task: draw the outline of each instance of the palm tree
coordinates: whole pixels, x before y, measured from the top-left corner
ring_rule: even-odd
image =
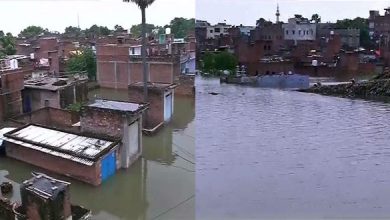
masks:
[[[146,18],[145,14],[146,8],[152,4],[155,0],[123,0],[123,2],[131,2],[137,4],[140,9],[141,9],[142,19],[142,45],[141,52],[143,67],[143,71],[144,87],[143,85],[144,93],[144,100],[145,104],[148,100],[148,97],[147,92],[148,92],[147,88],[148,78],[147,70],[146,55]]]

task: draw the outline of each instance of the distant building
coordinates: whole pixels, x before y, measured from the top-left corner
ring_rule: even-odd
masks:
[[[310,23],[310,21],[306,18],[299,17],[296,17],[288,19],[288,23],[282,25],[282,26],[284,33],[284,40],[301,41],[305,40],[314,41],[316,38],[316,24],[314,23]]]
[[[30,74],[33,70],[33,66],[22,66],[18,58],[13,57],[9,57],[4,59],[0,59],[0,122],[1,122],[10,117],[18,115],[22,113],[22,91],[24,88],[24,76]]]
[[[217,24],[212,26],[208,26],[207,29],[207,38],[209,39],[213,39],[217,38],[222,35],[226,35],[229,33],[229,29],[232,26],[225,23],[219,23]]]
[[[322,40],[328,41],[331,34],[336,34],[340,36],[341,42],[343,47],[351,48],[356,49],[360,47],[360,29],[351,28],[347,29],[340,29],[335,27],[337,26],[333,23],[320,23],[318,24],[317,25],[317,40],[321,41]]]
[[[370,11],[369,20],[368,18],[369,24],[369,32],[371,39],[375,41],[377,44],[379,48],[379,54],[384,60],[385,65],[390,65],[390,7],[384,9],[385,11],[384,15],[380,15],[379,11]]]

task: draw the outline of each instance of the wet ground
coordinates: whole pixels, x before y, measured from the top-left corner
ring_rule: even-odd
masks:
[[[72,203],[81,205],[92,210],[94,215],[94,219],[105,220],[110,219],[114,220],[121,219],[131,220],[156,219],[195,219],[195,202],[194,198],[195,184],[195,138],[195,127],[194,123],[195,111],[195,102],[194,98],[175,97],[175,106],[173,120],[156,135],[150,137],[144,136],[144,148],[143,157],[127,170],[121,170],[113,177],[99,187],[95,187],[60,176],[55,177],[72,182],[71,191]],[[38,168],[11,159],[0,157],[0,182],[8,170],[7,178],[19,183],[31,177],[31,171],[43,171]],[[123,100],[127,100],[127,91],[119,90],[100,89],[91,92],[89,97]]]
[[[198,78],[196,82],[197,86],[196,101],[196,201],[197,219],[204,219],[358,219],[390,219],[390,104],[382,102],[347,99],[272,89],[265,89],[224,84],[220,85],[219,80],[212,79],[202,80]],[[210,92],[220,93],[212,96]]]

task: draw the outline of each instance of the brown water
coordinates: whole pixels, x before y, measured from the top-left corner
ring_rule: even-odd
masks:
[[[95,187],[60,176],[59,178],[72,182],[71,191],[72,202],[93,210],[94,219],[109,220],[123,219],[128,220],[159,219],[195,219],[195,204],[194,200],[195,186],[195,167],[193,163],[195,159],[195,141],[194,137],[195,129],[194,123],[195,111],[195,100],[190,98],[175,97],[175,106],[173,119],[169,125],[160,130],[158,134],[150,137],[144,136],[144,148],[143,157],[136,162],[130,169],[120,171],[113,177],[99,187]],[[26,179],[31,177],[30,172],[42,170],[21,162],[6,158],[0,158],[0,182],[3,175],[9,172],[8,178],[19,183]],[[127,100],[127,92],[119,90],[100,89],[90,93],[90,97],[108,98],[118,100]]]
[[[347,99],[272,89],[265,89],[224,84],[220,84],[218,79],[202,80],[198,78],[196,82],[197,89],[196,98],[196,210],[198,219],[321,219],[325,218],[336,219],[372,219],[377,218],[390,219],[390,103]],[[221,94],[211,96],[210,91]]]

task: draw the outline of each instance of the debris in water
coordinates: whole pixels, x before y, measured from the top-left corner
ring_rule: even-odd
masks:
[[[7,194],[11,192],[12,192],[13,188],[12,184],[9,182],[2,182],[4,183],[0,184],[1,192],[3,194]]]

